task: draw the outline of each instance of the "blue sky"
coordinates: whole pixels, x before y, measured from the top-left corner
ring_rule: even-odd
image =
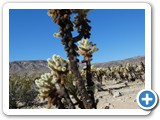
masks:
[[[97,44],[99,50],[93,54],[93,63],[98,62],[104,62],[118,60],[136,56],[145,55],[145,10],[141,9],[141,10],[132,9],[126,10],[107,9],[105,10],[94,10],[89,13],[88,17],[91,21],[90,25],[92,26],[91,35],[90,41]],[[10,42],[9,47],[9,53],[10,61],[25,60],[46,60],[47,58],[51,58],[53,54],[57,54],[61,56],[66,59],[66,52],[64,51],[64,47],[61,43],[59,39],[53,37],[53,33],[58,32],[58,26],[53,23],[51,18],[47,14],[47,10],[20,10],[10,10],[10,26],[9,31],[10,35],[9,38]]]

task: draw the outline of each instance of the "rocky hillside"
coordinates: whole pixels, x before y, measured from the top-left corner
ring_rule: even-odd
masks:
[[[43,60],[35,60],[33,61],[18,61],[10,62],[9,65],[9,74],[12,75],[14,74],[23,75],[27,73],[29,75],[34,74],[32,73],[40,74],[48,72],[50,72],[49,68],[47,66],[47,61]]]
[[[136,57],[130,58],[122,60],[114,61],[107,62],[101,63],[95,63],[94,65],[98,67],[108,67],[122,65],[120,64],[124,65],[128,63],[129,63],[143,62],[144,64],[145,61],[145,57],[143,56],[138,56]]]
[[[23,75],[27,73],[29,75],[30,75],[34,74],[39,75],[43,73],[50,72],[50,70],[47,66],[47,61],[43,60],[36,60],[32,61],[18,61],[10,62],[9,65],[9,69],[10,75],[16,74],[21,75]],[[97,67],[104,67],[117,66],[121,64],[123,65],[127,63],[143,62],[145,62],[145,57],[143,56],[137,56],[139,57],[135,57],[122,60],[108,62],[100,63],[95,63],[93,64]],[[83,64],[80,64],[81,69],[83,66]]]

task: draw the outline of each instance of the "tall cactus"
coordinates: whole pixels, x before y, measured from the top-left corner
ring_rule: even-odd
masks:
[[[78,42],[79,46],[78,47],[79,51],[78,49],[78,53],[84,56],[84,58],[82,62],[82,63],[86,63],[86,70],[85,68],[86,72],[86,77],[88,89],[87,87],[88,90],[87,90],[90,95],[92,100],[93,100],[93,104],[92,105],[95,109],[96,107],[96,102],[95,104],[94,94],[93,90],[92,90],[94,86],[94,82],[92,80],[91,65],[92,55],[96,50],[97,52],[98,48],[96,48],[96,44],[92,44],[92,42],[89,42],[88,39],[83,39],[83,40]]]
[[[92,107],[93,102],[86,90],[84,83],[84,81],[81,76],[78,68],[78,64],[79,60],[77,59],[78,53],[76,52],[78,49],[76,43],[84,37],[85,38],[90,38],[91,32],[90,34],[91,27],[88,23],[91,21],[87,19],[87,14],[90,10],[83,9],[79,10],[63,9],[58,9],[54,10],[50,10],[48,11],[48,15],[53,18],[54,23],[55,23],[60,26],[58,34],[55,34],[55,36],[63,38],[60,40],[65,47],[64,48],[67,53],[67,56],[70,62],[70,64],[71,70],[76,80],[76,84],[81,95],[83,103],[86,109],[90,109],[94,107]],[[77,30],[78,34],[77,36],[73,37],[72,32],[74,29],[74,28]],[[71,14],[76,14],[76,16],[74,18],[74,22],[72,22],[70,18]]]

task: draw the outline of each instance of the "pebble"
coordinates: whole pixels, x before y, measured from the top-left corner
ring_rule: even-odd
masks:
[[[110,103],[106,103],[103,105],[104,106],[100,108],[102,109],[113,109],[115,107]]]
[[[138,100],[134,99],[133,102],[136,102]]]
[[[103,98],[103,96],[99,96],[99,98]]]
[[[122,96],[122,94],[120,92],[116,91],[114,92],[112,92],[114,98]]]
[[[142,75],[142,79],[144,80],[145,79],[145,75],[146,74]]]
[[[23,102],[18,102],[16,103],[18,108],[22,107],[27,103]]]

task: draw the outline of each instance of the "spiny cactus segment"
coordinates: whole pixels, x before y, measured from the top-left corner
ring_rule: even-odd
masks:
[[[53,55],[52,60],[50,59],[46,60],[48,61],[48,66],[52,71],[57,72],[62,72],[63,73],[68,72],[68,62],[61,57],[57,55]]]
[[[94,83],[92,79],[91,69],[91,65],[92,55],[95,51],[98,51],[98,47],[97,49],[96,44],[92,44],[94,43],[88,41],[88,39],[83,39],[83,40],[78,42],[79,46],[78,47],[79,50],[78,51],[79,54],[84,56],[84,60],[83,58],[82,63],[86,63],[86,68],[84,69],[86,72],[85,71],[86,75],[85,74],[86,78],[85,78],[87,81],[87,89],[89,96],[90,94],[91,99],[93,99],[92,107],[95,108],[96,108],[96,104],[94,98],[94,90],[93,92],[94,87]],[[81,72],[82,77],[83,76],[83,72]]]
[[[42,74],[40,78],[41,79],[37,79],[36,78],[35,83],[37,86],[39,90],[39,96],[43,98],[43,99],[47,98],[51,91],[53,86],[54,86],[57,81],[57,78],[50,73],[44,73],[46,74]]]
[[[91,61],[92,60],[91,57],[92,59],[92,54],[96,51],[98,51],[98,47],[97,49],[96,44],[92,44],[94,43],[88,41],[88,39],[83,39],[83,40],[78,42],[79,46],[78,47],[79,51],[78,49],[78,53],[84,56],[84,61]]]
[[[42,75],[41,74],[41,78],[35,81],[36,84],[39,90],[39,96],[43,98],[48,98],[48,108],[51,108],[51,104],[56,105],[59,109],[65,108],[64,101],[67,102],[68,106],[68,108],[75,108],[73,104],[65,87],[65,83],[67,78],[66,77],[69,72],[68,67],[68,62],[59,56],[57,55],[53,55],[52,60],[50,59],[46,60],[48,61],[48,66],[51,70],[51,73],[46,73]]]

